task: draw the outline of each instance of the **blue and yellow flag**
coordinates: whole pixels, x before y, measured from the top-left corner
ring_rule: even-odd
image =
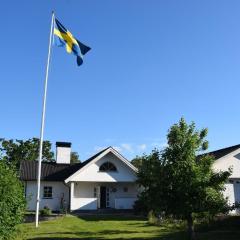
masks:
[[[91,48],[85,45],[76,39],[60,22],[55,18],[54,31],[55,43],[59,46],[65,46],[68,53],[72,53],[77,56],[77,63],[79,67],[83,62],[83,55],[85,55]]]

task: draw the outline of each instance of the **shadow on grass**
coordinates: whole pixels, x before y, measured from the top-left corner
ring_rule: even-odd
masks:
[[[153,236],[151,236],[145,237],[147,236],[139,237],[131,237],[131,235],[123,236],[122,237],[120,233],[118,236],[111,236],[111,239],[118,240],[128,240],[126,239],[135,240],[151,240],[149,239],[156,240],[184,240],[188,239],[186,233],[182,232],[177,232],[175,233],[157,234]],[[235,232],[224,232],[219,231],[219,232],[214,231],[210,231],[210,232],[201,233],[197,232],[197,238],[203,240],[235,240],[239,239],[240,235]],[[68,236],[64,237],[51,237],[53,236],[43,237],[30,238],[27,240],[84,240],[103,240],[107,238],[104,236],[89,235],[89,236],[85,235],[81,235],[77,232],[77,237]]]
[[[122,236],[115,237],[111,236],[111,239],[118,240],[130,239],[131,240],[144,240],[149,239],[158,240],[156,239],[163,240],[186,240],[186,235],[181,233],[172,233],[164,235],[160,235],[145,237],[134,237],[126,236],[120,237]],[[31,238],[27,240],[84,240],[102,240],[107,238],[103,236],[93,236],[85,237],[87,236],[71,237],[72,236],[66,237],[53,237],[49,236],[51,237],[41,237]]]
[[[102,230],[104,231],[99,231],[95,233],[87,232],[56,232],[54,233],[56,236],[51,236],[53,233],[51,234],[46,233],[47,237],[42,237],[28,238],[28,240],[83,240],[81,239],[90,240],[101,240],[106,239],[106,236],[110,236],[111,239],[118,240],[124,239],[137,240],[149,239],[157,240],[155,239],[164,240],[185,240],[187,235],[183,232],[177,232],[171,233],[162,231],[156,232],[157,233],[151,236],[141,236],[139,237],[135,236],[131,236],[131,234],[138,234],[140,235],[146,233],[150,233],[148,232],[129,231],[113,230]],[[62,237],[55,237],[60,236],[64,234],[66,236]]]
[[[141,216],[131,215],[120,215],[114,214],[116,215],[73,215],[83,220],[88,221],[103,221],[101,220],[108,221],[144,221],[147,219]]]

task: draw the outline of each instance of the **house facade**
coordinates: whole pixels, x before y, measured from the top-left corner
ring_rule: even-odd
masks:
[[[138,192],[138,187],[136,183],[136,175],[137,169],[125,158],[113,148],[109,147],[101,151],[82,163],[74,164],[70,164],[71,143],[57,142],[56,163],[49,163],[43,161],[41,174],[40,209],[48,206],[51,210],[58,211],[64,206],[72,211],[79,210],[92,210],[109,208],[114,209],[132,209],[133,205],[137,198]],[[27,201],[27,206],[28,210],[35,210],[37,189],[37,162],[33,161],[22,161],[20,169],[21,179],[24,183],[25,187],[25,194]]]
[[[235,203],[240,203],[240,144],[238,145],[237,145],[226,148],[211,152],[209,154],[213,156],[215,159],[213,166],[214,171],[218,172],[219,171],[226,171],[231,168],[232,172],[228,180],[229,181],[225,183],[225,189],[224,193],[225,197],[227,197],[229,204],[231,205]],[[238,208],[237,210],[233,210],[231,213],[235,214],[235,213],[239,214],[240,212]]]
[[[57,142],[56,159],[56,163],[42,163],[41,182],[41,194],[40,209],[46,206],[55,211],[59,210],[64,206],[71,211],[82,210],[93,210],[109,208],[114,209],[132,209],[138,195],[138,186],[136,183],[136,177],[137,169],[125,158],[113,148],[109,147],[101,151],[82,163],[74,164],[70,164],[71,144],[69,143]],[[233,204],[240,201],[240,145],[237,145],[207,153],[213,156],[215,159],[213,166],[214,171],[224,171],[230,168],[233,169],[231,175],[225,185],[225,189],[224,194],[228,199],[229,204]],[[22,161],[20,169],[21,179],[24,183],[28,210],[35,210],[37,189],[37,161]],[[231,212],[238,213],[238,210]]]

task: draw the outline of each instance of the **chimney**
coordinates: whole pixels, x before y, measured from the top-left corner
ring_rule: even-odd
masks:
[[[61,164],[70,164],[71,150],[71,143],[69,142],[56,142],[56,163]]]

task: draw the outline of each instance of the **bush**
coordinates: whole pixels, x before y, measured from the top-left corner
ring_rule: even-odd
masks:
[[[148,208],[144,201],[141,199],[137,199],[139,200],[136,200],[133,206],[134,213],[137,214],[144,215],[146,216],[148,212]]]
[[[14,168],[7,165],[4,161],[0,159],[0,240],[13,239],[13,236],[16,230],[16,226],[23,221],[25,211],[26,203],[24,195],[24,189],[22,184],[19,180]]]
[[[180,227],[186,224],[185,223],[183,220],[179,219],[172,215],[166,215],[166,213],[164,212],[160,212],[152,210],[151,209],[148,213],[147,217],[148,221],[149,224],[157,226],[169,226],[167,227],[174,226],[176,228]]]
[[[61,198],[60,207],[60,213],[63,214],[67,214],[67,203],[65,199],[63,198]]]
[[[52,211],[51,210],[48,206],[45,206],[44,208],[40,210],[40,215],[43,216],[47,216],[51,215]]]

